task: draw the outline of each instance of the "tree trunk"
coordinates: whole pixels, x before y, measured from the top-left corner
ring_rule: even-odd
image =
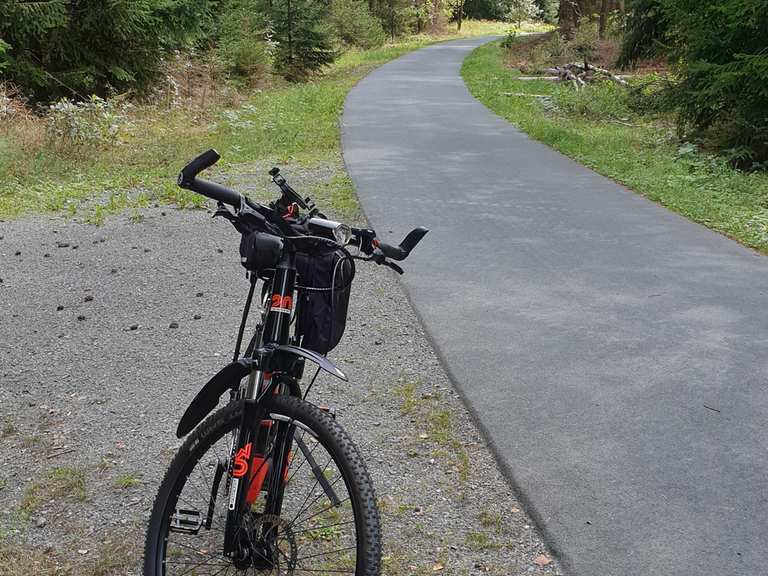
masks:
[[[458,10],[458,18],[457,31],[461,31],[462,24],[463,18],[463,14],[464,0],[459,1]]]
[[[562,35],[569,40],[573,38],[575,30],[577,26],[579,18],[581,15],[580,8],[576,0],[561,0],[558,10],[558,25]]]
[[[414,0],[413,6],[415,11],[417,15],[416,20],[417,32],[419,35],[422,31],[423,22],[422,21],[422,15],[421,6],[419,5],[418,0]]]
[[[599,17],[599,22],[598,37],[601,41],[605,38],[605,34],[607,26],[608,15],[609,9],[609,0],[602,0],[601,5]]]
[[[291,0],[287,0],[287,29],[288,51],[288,62],[291,67],[293,63],[293,52],[292,29],[292,11]]]

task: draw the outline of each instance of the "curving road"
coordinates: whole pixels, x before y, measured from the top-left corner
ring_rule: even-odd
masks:
[[[420,223],[433,229],[406,264],[405,286],[449,371],[556,553],[572,574],[609,576],[706,574],[751,575],[768,573],[768,259],[670,212],[530,139],[471,98],[459,75],[461,61],[482,39],[441,43],[403,57],[374,71],[349,94],[343,118],[344,157],[371,225],[397,239]]]

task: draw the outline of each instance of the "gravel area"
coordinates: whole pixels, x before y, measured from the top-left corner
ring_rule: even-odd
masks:
[[[107,219],[101,228],[58,217],[34,217],[0,224],[0,569],[15,574],[137,574],[144,528],[164,468],[179,443],[174,434],[178,418],[203,383],[229,360],[248,283],[239,264],[237,232],[224,220],[212,220],[209,212],[158,207]],[[386,575],[415,574],[559,574],[536,529],[518,502],[432,350],[393,272],[359,263],[345,339],[330,355],[350,377],[351,384],[320,377],[309,399],[337,407],[339,421],[359,443],[378,491],[384,524],[384,571]],[[419,274],[405,262],[406,273]],[[322,179],[335,171],[323,169]]]

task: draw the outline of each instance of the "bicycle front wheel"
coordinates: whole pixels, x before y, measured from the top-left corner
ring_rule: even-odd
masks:
[[[234,402],[207,418],[185,441],[169,467],[155,501],[146,539],[144,570],[145,576],[220,575],[234,574],[265,575],[344,574],[362,576],[378,576],[380,572],[381,542],[378,513],[371,481],[356,446],[335,420],[313,405],[294,397],[274,396],[264,402],[264,421],[250,423],[252,437],[262,439],[248,456],[250,472],[241,479],[248,482],[245,511],[234,530],[235,549],[224,554],[224,543],[233,471],[240,456],[232,454],[232,440],[241,425],[243,402]],[[287,463],[282,471],[275,470],[270,463],[284,450],[274,440],[277,435],[268,432],[282,425],[290,425],[293,432]],[[272,474],[281,474],[283,491],[279,514],[267,513]]]

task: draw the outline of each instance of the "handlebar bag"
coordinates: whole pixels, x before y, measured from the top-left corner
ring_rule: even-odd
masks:
[[[301,337],[300,346],[325,355],[339,344],[345,330],[351,286],[355,271],[354,263],[345,251],[335,250],[331,252],[310,254],[297,253],[296,266],[298,274],[298,295],[297,318],[298,326]]]

